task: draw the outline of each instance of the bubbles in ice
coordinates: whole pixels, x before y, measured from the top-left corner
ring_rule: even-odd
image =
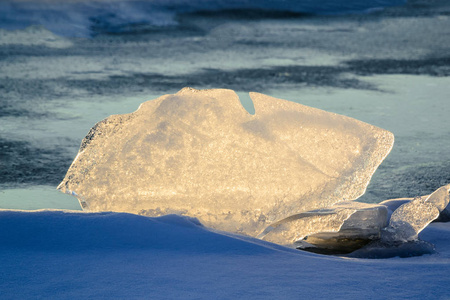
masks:
[[[255,109],[255,115],[248,114],[240,103],[237,94],[230,90],[197,90],[186,88],[173,95],[168,95],[143,103],[136,112],[124,115],[114,115],[96,124],[84,139],[79,152],[59,187],[63,191],[76,195],[86,211],[121,211],[156,216],[173,213],[195,217],[208,227],[256,236],[268,226],[282,220],[308,211],[327,208],[341,201],[354,200],[363,194],[373,173],[392,148],[394,139],[390,132],[351,118],[256,93],[250,93]],[[320,223],[324,230],[336,230],[355,213],[354,208],[332,208],[337,211],[336,216],[329,215],[331,224]],[[311,226],[301,218],[290,221],[288,227]],[[299,237],[317,230],[308,230],[299,235],[287,234],[286,239]],[[270,235],[275,237],[276,230]]]

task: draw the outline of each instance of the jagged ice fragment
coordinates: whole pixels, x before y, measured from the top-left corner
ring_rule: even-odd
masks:
[[[408,242],[407,241],[417,240],[418,234],[429,224],[440,216],[440,213],[446,210],[449,202],[450,183],[436,190],[430,195],[426,197],[419,197],[398,207],[392,214],[389,222],[389,226],[384,230],[381,239],[387,242],[394,241]]]
[[[349,252],[372,240],[379,239],[381,230],[387,226],[387,208],[383,205],[362,203],[355,201],[350,201],[346,202],[340,202],[329,208],[322,209],[306,212],[291,216],[268,226],[258,237],[265,240],[281,244],[294,244],[300,248],[304,248],[304,241],[307,241],[306,247],[316,247],[325,248],[339,252]]]
[[[390,132],[351,118],[256,93],[250,93],[255,109],[255,115],[249,114],[242,106],[235,92],[221,89],[201,90],[186,88],[176,94],[164,96],[144,103],[134,113],[111,116],[95,125],[83,140],[78,154],[58,188],[77,197],[85,211],[118,211],[157,216],[174,213],[198,218],[205,225],[216,229],[256,236],[270,224],[302,212],[329,207],[338,202],[356,199],[363,194],[373,173],[392,148],[394,138]]]

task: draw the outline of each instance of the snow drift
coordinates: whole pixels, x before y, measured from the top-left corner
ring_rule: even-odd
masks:
[[[62,251],[74,252],[85,251],[126,251],[130,250],[165,251],[181,251],[185,253],[215,253],[256,254],[269,253],[271,245],[262,243],[258,246],[252,243],[211,231],[203,226],[195,219],[174,215],[169,215],[157,218],[152,218],[130,214],[105,212],[97,213],[87,213],[74,211],[44,210],[31,212],[8,210],[0,210],[0,249],[32,250],[57,252]]]
[[[3,299],[79,299],[83,298],[104,299],[232,299],[236,298],[255,299],[294,299],[301,295],[307,298],[372,299],[434,299],[447,297],[448,273],[450,269],[450,223],[432,224],[421,233],[423,239],[435,244],[438,255],[426,255],[409,259],[365,260],[325,256],[294,250],[248,237],[229,236],[211,231],[201,226],[194,220],[175,215],[153,218],[123,213],[92,213],[60,211],[37,211],[31,212],[2,210],[0,214],[0,287]],[[409,256],[405,250],[402,256]]]

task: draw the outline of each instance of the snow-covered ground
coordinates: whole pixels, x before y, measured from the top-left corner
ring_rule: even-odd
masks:
[[[450,271],[450,223],[433,224],[421,233],[421,238],[435,244],[437,254],[408,258],[374,259],[360,259],[326,256],[294,250],[257,240],[208,230],[192,220],[174,215],[157,218],[153,218],[121,213],[87,213],[64,211],[40,211],[34,212],[12,211],[0,211],[0,288],[3,299],[221,299],[398,299],[448,299],[448,275]]]

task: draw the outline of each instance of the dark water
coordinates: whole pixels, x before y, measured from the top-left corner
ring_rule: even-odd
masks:
[[[10,29],[20,29],[32,25],[42,25],[55,33],[70,36],[87,36],[102,33],[132,33],[169,28],[184,27],[184,20],[194,17],[206,17],[225,20],[234,19],[242,19],[295,18],[312,15],[335,15],[353,13],[365,13],[387,7],[396,6],[404,4],[405,0],[325,0],[320,2],[311,0],[226,0],[190,0],[163,0],[157,1],[125,0],[107,1],[103,0],[53,1],[20,1],[11,0],[0,3],[0,27]]]

